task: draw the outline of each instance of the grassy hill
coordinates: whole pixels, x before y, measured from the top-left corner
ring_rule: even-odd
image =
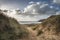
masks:
[[[41,24],[37,25],[37,28],[36,26],[35,31],[37,31],[37,36],[39,40],[60,40],[60,15],[53,15],[51,16],[42,22]]]
[[[13,18],[8,17],[2,13],[0,13],[0,40],[31,40],[35,39],[36,40],[36,38],[34,36],[32,39],[32,35],[29,31],[25,25],[21,25],[17,22],[18,21]]]
[[[0,13],[0,40],[60,40],[60,15],[53,15],[43,21],[41,22],[43,23],[37,24],[32,24],[26,25],[28,24],[24,25],[18,23],[17,20],[16,20],[13,18],[11,18],[7,16],[2,13]]]

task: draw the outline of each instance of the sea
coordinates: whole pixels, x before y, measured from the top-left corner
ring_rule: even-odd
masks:
[[[38,24],[42,22],[32,21],[21,21],[18,23],[23,24]]]

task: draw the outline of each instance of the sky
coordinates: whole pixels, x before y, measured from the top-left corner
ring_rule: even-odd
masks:
[[[23,8],[25,8],[27,6],[29,2],[33,1],[33,2],[40,2],[41,1],[41,2],[46,2],[49,3],[52,2],[52,0],[0,0],[0,7],[4,8],[5,7],[5,8],[8,8],[9,7],[10,9],[13,9],[14,8],[14,9],[17,9],[18,8],[20,9],[23,10]],[[3,7],[3,6],[5,6]],[[7,6],[9,6],[7,7]]]
[[[49,16],[51,16],[51,15],[59,15],[60,14],[60,0],[0,0],[0,9],[8,9],[9,10],[9,9],[15,9],[16,10],[16,9],[24,10],[21,12],[22,14],[20,14],[18,15],[18,14],[16,14],[16,12],[14,11],[13,12],[8,12],[10,17],[11,16],[11,17],[13,16],[14,18],[16,18],[18,21],[37,21],[41,19],[48,18]],[[24,14],[23,14],[24,13]],[[11,14],[11,15],[10,15]]]

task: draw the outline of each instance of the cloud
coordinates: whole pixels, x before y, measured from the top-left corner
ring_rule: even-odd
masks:
[[[27,15],[21,14],[19,15],[15,15],[14,18],[15,18],[19,21],[35,21],[39,20],[38,17],[38,15],[36,15],[36,17],[33,15]]]
[[[48,14],[46,15],[50,14],[53,15],[51,14],[55,14],[56,9],[54,9],[54,7],[49,5],[49,4],[42,2],[35,2],[29,5],[25,8],[24,9],[24,13],[33,14],[39,14],[41,15]],[[29,1],[29,3],[30,3],[30,2]],[[51,13],[49,13],[49,12],[50,12]]]
[[[33,4],[35,2],[32,1],[30,2],[29,3],[29,4]]]
[[[54,3],[60,4],[60,0],[53,0]]]
[[[29,2],[29,5],[25,8],[24,9],[24,10],[21,14],[17,15],[19,14],[12,14],[14,15],[10,14],[13,16],[15,17],[13,18],[15,18],[19,21],[38,21],[38,20],[46,18],[50,16],[51,15],[56,14],[56,9],[52,6],[51,6],[48,4],[40,2],[34,2],[33,1]],[[12,12],[14,13],[14,11]]]
[[[23,12],[24,14],[20,14],[19,16],[16,17],[18,20],[21,20],[21,21],[37,21],[44,18],[47,18],[49,15],[46,15],[46,13],[48,13],[48,12],[52,12],[52,11],[47,11],[49,9],[48,4],[45,4],[40,2],[29,2],[29,5],[26,8],[24,8],[24,12]],[[47,12],[44,11],[47,11]],[[46,9],[47,8],[47,10]],[[49,13],[49,14],[51,14]],[[48,7],[48,8],[47,7]],[[45,13],[44,12],[45,12]],[[44,15],[45,14],[45,15]]]
[[[50,15],[46,15],[42,16],[44,15],[40,15],[30,14],[24,14],[22,13],[18,15],[18,13],[17,15],[15,10],[11,10],[13,11],[8,11],[7,14],[9,17],[13,17],[14,18],[18,21],[37,21],[41,19],[46,18],[49,16]],[[6,14],[6,13],[5,12],[5,14]],[[46,16],[47,16],[47,17],[46,17]]]
[[[41,19],[43,19],[49,17],[49,15],[25,15],[21,14],[23,15],[16,15],[13,17],[19,21],[37,21]]]
[[[18,21],[35,21],[39,20],[38,17],[39,16],[41,15],[36,15],[28,14],[24,14],[22,13],[18,15],[18,12],[17,14],[15,10],[8,10],[8,12],[4,12],[4,14],[10,17],[14,18]]]
[[[26,20],[28,20],[28,18],[30,18],[29,21],[31,20],[32,22],[31,18],[32,19],[36,21],[38,21],[38,20],[46,18],[52,15],[59,14],[55,12],[57,12],[57,8],[54,8],[54,6],[47,4],[49,3],[39,2],[29,2],[29,5],[25,8],[24,9],[24,13],[27,14],[37,14],[33,16],[29,15],[31,16],[27,17],[29,16],[25,17],[25,16],[23,17],[27,19]],[[31,4],[30,5],[30,3],[31,3]]]
[[[25,13],[35,14],[32,12],[36,12],[34,11],[39,10],[40,6],[40,4],[30,4],[32,5],[28,5],[24,10],[24,14]]]
[[[17,21],[34,21],[39,20],[33,16],[32,18],[31,15],[26,15],[28,16],[23,15],[19,15],[19,16],[14,17],[19,20]]]
[[[16,13],[16,11],[11,12],[9,15],[15,18],[19,21],[38,21],[38,20],[46,18],[50,16],[50,15],[59,14],[57,13],[56,12],[57,9],[54,8],[54,6],[50,6],[49,4],[42,2],[34,2],[33,1],[29,2],[29,4],[25,9],[24,7],[24,11],[20,14],[19,15],[14,13]]]
[[[27,6],[24,10],[24,13],[28,13],[33,14],[39,13],[41,4],[40,2],[34,2],[36,3],[32,3],[32,4]],[[29,3],[30,3],[30,2],[29,1]]]

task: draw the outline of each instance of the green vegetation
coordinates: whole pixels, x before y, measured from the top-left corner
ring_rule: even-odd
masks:
[[[44,20],[43,20],[41,24],[33,24],[23,25],[18,23],[17,20],[16,20],[13,18],[8,17],[2,13],[0,13],[0,40],[38,40],[36,39],[41,40],[60,40],[60,15],[53,15],[50,17]]]
[[[40,35],[43,34],[43,31],[39,30],[38,31],[37,37],[38,36]]]
[[[55,30],[57,34],[58,33],[60,32],[60,15],[52,15],[52,16],[48,18],[43,22],[42,21],[42,26],[47,27],[49,27],[50,31],[52,29],[54,32]]]
[[[19,24],[14,18],[12,18],[8,17],[1,13],[0,16],[0,40],[14,40],[23,39],[23,38],[28,36],[28,34],[29,34],[27,29]]]

